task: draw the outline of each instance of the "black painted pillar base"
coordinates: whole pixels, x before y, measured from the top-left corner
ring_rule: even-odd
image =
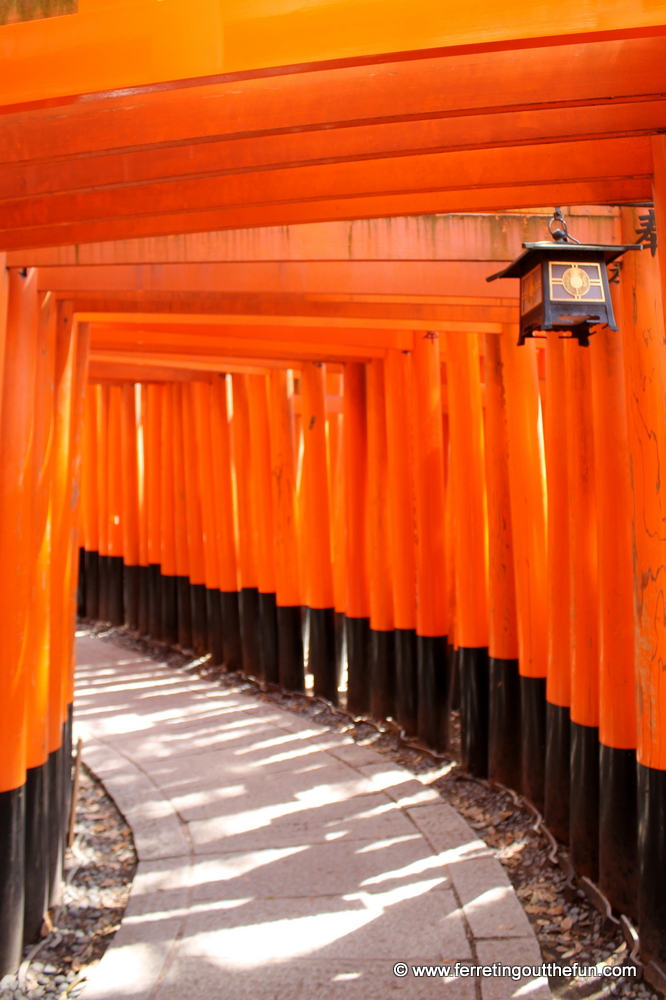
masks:
[[[239,602],[243,671],[246,676],[260,677],[261,671],[260,648],[259,636],[260,630],[258,588],[242,588],[239,597]]]
[[[135,631],[139,630],[140,602],[140,567],[135,565],[124,565],[123,570],[124,603],[125,623],[129,628]]]
[[[660,770],[637,764],[638,799],[638,854],[639,860],[638,907],[641,948],[641,956],[645,962],[654,961],[664,968],[666,964],[666,770]]]
[[[577,874],[586,876],[594,882],[598,882],[599,828],[599,750],[598,728],[579,724],[571,721],[570,819],[569,845],[571,861]]]
[[[62,850],[64,863],[64,858],[73,790],[73,704],[69,703],[67,707],[67,714],[62,729],[63,765],[63,801],[61,822],[63,834],[63,843]]]
[[[85,570],[86,600],[85,617],[89,620],[94,621],[99,619],[99,556],[97,551],[86,551],[85,556]]]
[[[310,660],[310,609],[306,606],[302,606],[301,611],[301,622],[302,638],[304,653],[304,662],[307,666],[307,670],[311,671]]]
[[[489,672],[487,648],[472,648],[460,647],[460,711],[461,733],[461,761],[463,770],[478,777],[488,777],[488,720]]]
[[[49,785],[48,762],[27,770],[25,790],[25,904],[23,930],[24,943],[29,944],[38,940],[44,915],[48,908],[49,886],[49,822],[48,791]]]
[[[176,581],[177,619],[178,627],[178,645],[183,650],[192,650],[192,615],[190,586],[189,579],[184,576],[177,576]]]
[[[264,593],[258,592],[260,635],[260,650],[261,676],[266,683],[278,683],[279,676],[278,667],[278,648],[276,598],[275,593]]]
[[[25,785],[17,789],[0,792],[0,977],[17,971],[21,961],[24,914],[24,873]]]
[[[338,687],[341,687],[345,676],[345,672],[347,664],[346,647],[345,617],[344,612],[335,611],[335,642],[336,668],[338,683]]]
[[[82,619],[86,617],[86,553],[84,547],[79,547],[78,579],[77,582],[77,617]]]
[[[112,625],[121,627],[124,623],[124,585],[123,558],[118,556],[109,556],[107,564],[108,584],[108,619]]]
[[[109,599],[108,576],[108,568],[109,556],[100,554],[98,558],[98,611],[99,615],[98,620],[104,622],[109,621]]]
[[[610,902],[614,909],[636,919],[638,911],[637,898],[638,885],[637,830],[637,767],[635,750],[611,748],[601,744],[600,749],[599,805],[599,886]]]
[[[160,602],[161,610],[160,617],[162,641],[171,646],[175,646],[178,641],[178,618],[177,595],[177,577],[173,575],[160,575]]]
[[[394,630],[380,630],[370,629],[370,714],[373,719],[381,721],[390,718],[395,718],[395,696],[396,684],[395,671],[396,643]]]
[[[158,641],[162,639],[161,604],[161,569],[159,564],[150,564],[148,568],[148,633],[151,638]]]
[[[414,736],[417,731],[417,662],[418,658],[416,632],[412,629],[395,629],[395,668],[396,672],[395,715],[396,722],[407,735]]]
[[[240,626],[239,595],[237,591],[225,592],[221,590],[220,595],[223,637],[223,661],[228,671],[242,671],[243,665],[241,635]]]
[[[359,716],[369,714],[370,708],[370,666],[369,662],[370,630],[369,619],[345,616],[345,623],[347,658],[347,709],[351,714]]]
[[[489,724],[488,747],[488,775],[490,779],[497,781],[509,788],[517,790],[521,788],[521,686],[519,676],[518,660],[489,657]]]
[[[417,736],[434,750],[444,751],[448,744],[448,649],[446,636],[428,637],[417,635]]]
[[[141,635],[147,636],[149,633],[149,615],[150,593],[150,570],[149,566],[139,565],[139,631]]]
[[[222,611],[220,597],[220,591],[216,588],[206,588],[206,602],[208,629],[208,648],[211,655],[210,664],[216,666],[221,666],[224,662],[223,639]]]
[[[450,645],[448,654],[449,658],[449,712],[460,711],[460,663],[461,657],[460,648]]]
[[[546,679],[520,676],[521,694],[522,775],[522,792],[542,813],[544,806],[545,774],[545,765],[547,734],[546,713]]]
[[[73,703],[68,703],[66,710],[66,718],[63,724],[63,745],[66,751],[66,765],[67,769],[66,774],[67,779],[66,786],[68,790],[68,795],[70,795],[73,784]],[[66,807],[67,811],[67,816],[69,816],[69,802]]]
[[[334,608],[317,609],[309,608],[310,621],[309,638],[309,667],[314,679],[314,694],[328,700],[334,704],[338,703],[337,678],[335,652],[335,613]]]
[[[276,610],[277,614],[278,658],[278,681],[283,688],[289,691],[305,691],[302,631],[302,611],[300,606],[294,606],[284,607],[278,606]]]
[[[64,803],[64,750],[62,744],[58,749],[50,753],[47,764],[48,778],[49,838],[48,842],[49,856],[49,878],[48,901],[49,908],[56,905],[59,901],[64,847],[63,823]]]
[[[190,584],[191,610],[192,646],[198,657],[204,655],[208,649],[208,634],[207,615],[206,588],[204,584]]]
[[[568,707],[547,703],[546,710],[547,745],[545,771],[545,792],[544,815],[546,824],[556,838],[565,845],[569,843],[570,799],[570,759],[571,755],[570,744],[570,711]]]

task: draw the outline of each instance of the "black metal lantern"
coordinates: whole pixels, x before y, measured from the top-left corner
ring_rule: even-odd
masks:
[[[623,245],[582,245],[569,236],[566,223],[558,207],[548,227],[554,242],[523,243],[524,251],[505,269],[488,277],[487,282],[500,278],[520,278],[520,345],[537,330],[567,332],[583,346],[588,346],[592,326],[607,325],[610,329],[617,330],[611,302],[607,265],[629,250],[642,250],[641,244]]]

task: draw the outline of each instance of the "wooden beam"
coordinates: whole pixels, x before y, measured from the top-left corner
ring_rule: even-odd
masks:
[[[104,220],[134,218],[155,213],[180,213],[186,205],[189,211],[241,209],[346,198],[385,197],[436,192],[461,193],[520,185],[553,185],[633,177],[652,178],[651,144],[647,137],[554,143],[541,145],[391,157],[375,160],[297,166],[266,171],[250,170],[245,173],[203,177],[189,176],[176,182],[164,182],[46,197],[31,197],[3,204],[0,213],[0,241],[14,229],[59,226]]]
[[[83,269],[87,266],[142,264],[159,265],[224,263],[228,264],[278,262],[356,262],[511,260],[522,242],[544,239],[552,212],[537,209],[528,214],[456,214],[320,223],[211,232],[49,248],[9,253],[8,266],[58,267]],[[619,209],[602,206],[563,208],[574,235],[584,243],[618,242]],[[70,278],[53,276],[49,270],[39,276],[40,287],[63,288]],[[224,271],[215,272],[216,280],[220,280]]]
[[[237,206],[181,211],[53,225],[38,225],[0,232],[0,244],[7,250],[24,249],[187,233],[201,233],[213,230],[248,228],[340,220],[385,218],[401,215],[413,216],[443,213],[495,213],[519,209],[530,209],[535,205],[562,205],[619,204],[651,200],[650,166],[644,164],[636,176],[601,177],[578,180],[510,183],[502,187],[477,187],[455,190],[326,198],[306,202],[280,203],[249,207]]]
[[[413,332],[405,330],[385,330],[369,328],[292,327],[266,326],[257,327],[226,324],[193,324],[183,317],[184,321],[164,325],[144,323],[121,326],[107,317],[97,317],[91,324],[91,345],[97,350],[112,350],[118,348],[125,350],[158,350],[185,353],[189,356],[226,352],[236,357],[240,353],[277,358],[309,357],[321,355],[345,357],[366,356],[382,356],[386,349],[410,350],[413,342]]]
[[[378,123],[237,138],[229,137],[164,146],[143,146],[139,149],[45,160],[37,163],[0,165],[0,205],[9,211],[14,203],[27,198],[48,201],[70,193],[98,197],[107,189],[117,196],[126,190],[130,196],[144,185],[223,178],[241,174],[300,168],[304,165],[327,167],[352,161],[472,151],[489,148],[526,147],[548,143],[599,140],[655,134],[666,129],[666,100],[633,101],[624,103],[518,110],[450,116],[424,120]]]
[[[103,4],[81,0],[78,15],[6,25],[0,37],[0,91],[6,104],[53,101],[68,95],[82,95],[227,74],[235,76],[261,75],[279,66],[297,69],[383,61],[386,53],[401,53],[406,59],[436,53],[484,52],[553,46],[588,41],[663,35],[666,30],[663,4],[608,3],[603,0],[586,0],[582,16],[580,0],[562,0],[556,4],[518,5],[507,0],[473,0],[454,9],[435,0],[385,0],[380,12],[371,0],[332,0],[302,7],[285,0],[264,0],[249,7],[237,1],[220,5],[214,0],[172,0],[167,4],[136,0],[129,6],[120,0],[108,0]]]
[[[170,366],[158,358],[154,364],[138,363],[132,358],[126,358],[119,352],[114,352],[111,360],[104,360],[105,355],[93,353],[90,359],[88,376],[89,382],[115,383],[127,382],[164,382],[201,380],[212,381],[219,377],[220,372],[199,367],[191,368]],[[273,361],[259,363],[253,360],[245,364],[242,360],[223,358],[223,372],[238,372],[250,374],[266,373],[274,368],[288,367],[297,372],[301,369],[297,363],[286,366],[279,362]],[[327,366],[327,373],[342,373],[342,365],[330,362]],[[327,396],[327,411],[330,405],[331,412],[336,412],[335,396]]]
[[[197,379],[201,373],[211,377],[222,372],[266,373],[274,367],[283,368],[292,367],[285,362],[268,359],[229,357],[223,355],[212,357],[189,357],[185,354],[174,355],[146,352],[93,350],[90,355],[90,366],[96,366],[95,371],[106,371],[105,378],[109,378],[109,372],[125,370],[125,375],[130,372],[134,381],[155,381],[155,377],[149,377],[147,373],[152,372],[153,376],[159,372],[163,381],[172,380],[172,372],[177,380]]]
[[[482,297],[418,299],[415,295],[410,302],[402,302],[398,295],[395,302],[373,302],[371,296],[364,302],[330,300],[325,296],[314,303],[296,296],[281,297],[272,295],[230,296],[193,302],[169,299],[165,295],[163,305],[170,315],[197,316],[192,307],[196,305],[200,307],[199,315],[215,316],[219,323],[230,322],[236,325],[279,325],[285,328],[307,326],[345,328],[411,329],[455,328],[456,324],[472,324],[483,318],[484,323],[494,325],[518,321],[518,300],[507,298],[502,300]],[[106,300],[104,305],[116,311],[120,306],[133,307],[142,315],[146,306],[142,299],[126,300],[119,302]],[[91,300],[85,303],[85,313],[97,315],[102,311]],[[147,311],[151,312],[156,302],[149,302]]]
[[[499,267],[498,262],[473,262],[391,262],[256,264],[193,265],[182,268],[124,268],[39,269],[40,290],[62,299],[75,299],[77,312],[134,312],[219,316],[218,321],[303,326],[361,326],[393,328],[428,328],[436,323],[474,320],[483,306],[485,320],[508,323],[516,319],[518,282],[506,282],[503,287],[488,284],[485,278]],[[219,288],[218,293],[206,292],[204,288]],[[142,287],[144,276],[149,287]]]

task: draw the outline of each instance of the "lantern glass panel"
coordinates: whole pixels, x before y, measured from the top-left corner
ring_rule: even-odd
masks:
[[[525,315],[542,303],[543,299],[543,295],[541,271],[541,264],[539,264],[521,278],[521,314]]]
[[[560,302],[605,302],[605,295],[600,263],[589,263],[549,261],[550,281],[550,295],[551,301]]]

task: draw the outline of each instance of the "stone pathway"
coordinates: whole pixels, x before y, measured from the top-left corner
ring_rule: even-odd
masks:
[[[79,638],[75,736],[83,736],[85,762],[100,777],[133,830],[139,863],[123,924],[84,991],[83,1000],[321,1000],[374,1000],[401,989],[404,1000],[445,996],[455,1000],[549,999],[545,980],[453,975],[435,979],[414,975],[413,967],[427,964],[476,966],[541,964],[541,956],[532,929],[499,863],[459,815],[413,775],[339,734],[311,725],[294,715],[201,680],[197,676],[142,659],[98,639]],[[409,966],[405,977],[393,974],[397,962]]]

